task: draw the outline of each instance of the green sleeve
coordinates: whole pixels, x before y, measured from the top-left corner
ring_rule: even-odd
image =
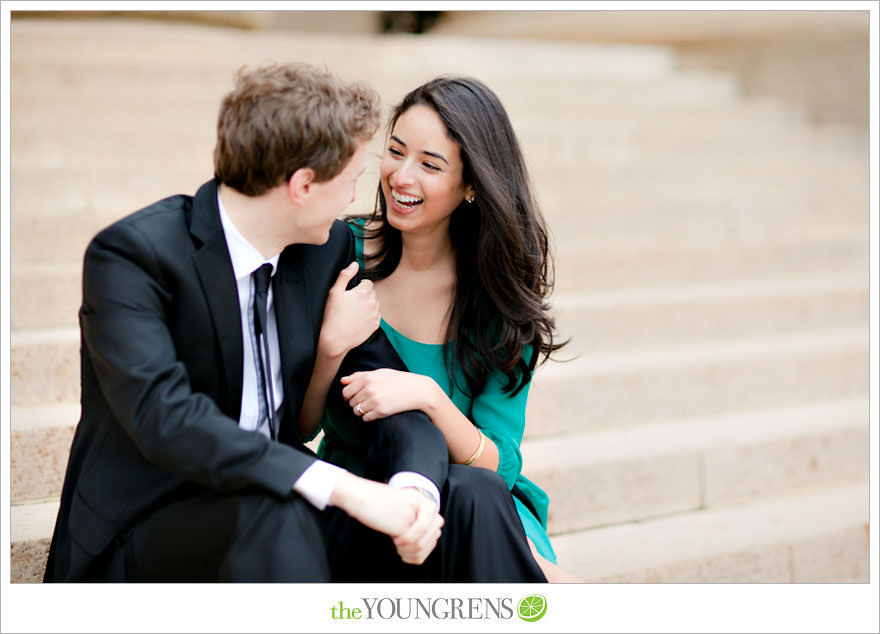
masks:
[[[472,420],[483,433],[496,444],[499,454],[499,463],[497,471],[509,488],[513,487],[522,469],[522,458],[520,449],[525,427],[526,407],[531,380],[514,396],[504,392],[503,388],[507,381],[503,373],[496,371],[490,375],[482,392],[474,398],[471,413]],[[528,358],[532,353],[531,346],[524,351],[524,357]]]

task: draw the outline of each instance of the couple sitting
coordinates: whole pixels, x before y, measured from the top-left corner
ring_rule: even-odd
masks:
[[[85,252],[80,320],[82,341],[82,414],[72,445],[45,581],[217,581],[532,582],[568,578],[556,565],[546,530],[547,496],[519,473],[529,380],[539,359],[557,349],[545,299],[549,289],[547,235],[529,189],[524,164],[506,113],[492,91],[473,79],[438,79],[417,88],[394,111],[380,173],[378,208],[371,219],[335,220],[354,199],[356,181],[364,171],[367,144],[379,126],[378,98],[371,89],[301,64],[242,71],[220,107],[214,177],[191,196],[166,198],[113,224],[95,237]],[[324,428],[319,458],[303,445]]]

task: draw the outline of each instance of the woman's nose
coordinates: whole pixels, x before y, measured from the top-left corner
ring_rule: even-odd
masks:
[[[413,182],[411,166],[408,162],[403,162],[393,174],[393,180],[396,185],[402,186]]]

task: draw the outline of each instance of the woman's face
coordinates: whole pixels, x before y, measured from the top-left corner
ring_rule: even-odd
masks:
[[[450,215],[473,189],[462,181],[463,168],[459,146],[447,136],[446,129],[438,114],[429,106],[419,104],[409,108],[396,121],[380,169],[381,186],[386,203],[388,223],[403,232],[448,226]]]

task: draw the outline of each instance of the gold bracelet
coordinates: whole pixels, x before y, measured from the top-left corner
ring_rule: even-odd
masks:
[[[465,465],[470,465],[476,461],[481,455],[484,449],[485,445],[486,438],[481,430],[477,429],[480,439],[479,444],[474,454],[467,460],[461,463]]]

